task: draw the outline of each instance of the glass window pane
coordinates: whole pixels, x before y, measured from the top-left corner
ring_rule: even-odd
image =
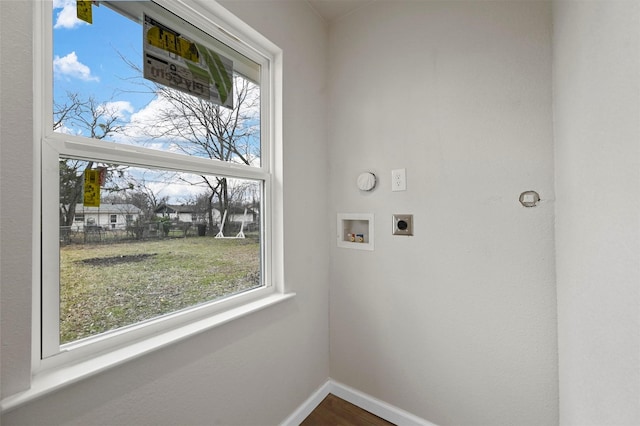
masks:
[[[233,72],[232,108],[225,107],[159,83],[143,78],[143,35],[142,16],[128,17],[112,9],[103,1],[100,7],[93,7],[93,24],[88,24],[75,18],[76,0],[62,0],[54,2],[53,67],[53,126],[56,133],[79,135],[100,140],[147,147],[158,150],[260,167],[261,152],[260,127],[260,87],[256,79],[237,72]],[[181,29],[193,35],[195,41],[206,44],[206,48],[240,56],[243,61],[234,61],[234,66],[260,69],[259,65],[180,19]],[[150,2],[120,2],[120,7],[133,7],[138,3],[147,8],[160,7]],[[172,16],[173,22],[179,18]]]
[[[60,343],[64,344],[256,288],[262,286],[261,265],[261,212],[262,182],[207,175],[198,175],[65,158],[59,160],[60,170]],[[95,172],[98,177],[95,182],[85,182],[89,170]],[[85,206],[96,194],[100,205]]]

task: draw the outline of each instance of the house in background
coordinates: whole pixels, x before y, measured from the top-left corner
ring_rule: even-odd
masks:
[[[83,231],[87,226],[113,230],[122,230],[126,229],[127,225],[136,221],[142,215],[143,211],[134,205],[130,204],[105,203],[98,207],[90,207],[79,204],[76,205],[74,220],[72,230],[77,231]]]
[[[203,223],[208,221],[208,215],[193,205],[182,204],[178,205],[174,204],[162,204],[153,211],[157,217],[163,217],[175,221],[190,223]],[[257,223],[259,219],[259,214],[252,208],[247,208],[236,206],[231,206],[227,212],[227,222],[251,224]],[[223,216],[218,209],[212,209],[214,223],[219,224]]]
[[[254,224],[258,222],[259,218],[259,214],[255,209],[247,207],[247,208],[239,206],[232,206],[228,209],[227,218],[229,222],[250,224]]]
[[[154,212],[157,217],[167,218],[173,221],[176,221],[188,223],[199,223],[207,221],[206,212],[202,211],[193,205],[182,204],[178,205],[174,204],[165,204],[163,203],[156,208]],[[217,221],[220,215],[217,209],[213,209],[213,213],[214,221]]]

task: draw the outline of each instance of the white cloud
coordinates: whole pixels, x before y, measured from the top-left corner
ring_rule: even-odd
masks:
[[[172,131],[174,124],[167,122],[159,122],[158,118],[167,115],[166,111],[170,111],[174,108],[171,103],[164,98],[160,97],[156,97],[143,108],[131,115],[130,120],[125,131],[126,135],[132,138],[142,141],[144,146],[167,151],[175,151],[178,149],[172,149],[171,144],[163,136]],[[171,138],[174,142],[184,140],[174,135],[175,136]]]
[[[103,113],[110,116],[116,116],[122,119],[126,120],[127,117],[134,112],[134,108],[132,104],[128,101],[114,101],[112,102],[108,102],[102,105],[98,109],[98,113]]]
[[[206,158],[208,154],[203,147],[186,139],[184,135],[193,132],[203,141],[206,136],[208,130],[195,120],[183,116],[172,103],[162,96],[158,96],[152,100],[143,108],[130,115],[129,121],[125,126],[123,132],[111,137],[121,143],[141,146],[162,151],[198,156]],[[253,146],[256,142],[244,138],[238,141],[238,149],[248,151],[243,154],[251,166],[260,166],[260,159],[258,155],[249,151],[257,151],[257,147]],[[255,110],[257,115],[258,108],[254,106],[252,102],[248,102],[248,107],[242,110],[243,114],[249,114]],[[233,156],[230,161],[241,162],[240,158]],[[258,125],[249,123],[240,123],[240,125]],[[223,108],[223,114],[230,114],[227,110]],[[259,104],[257,96],[255,96],[255,104]],[[171,121],[162,117],[172,117]],[[183,135],[178,129],[185,130]]]
[[[66,134],[71,135],[81,135],[82,132],[80,130],[71,128],[63,124],[62,126],[54,130],[58,133]]]
[[[89,67],[79,61],[75,51],[63,57],[56,56],[53,61],[54,73],[57,76],[62,76],[76,78],[85,81],[99,81],[98,77],[92,75]]]
[[[150,132],[152,136],[161,135],[163,131],[158,125],[157,118],[161,113],[161,112],[171,108],[171,104],[165,99],[161,97],[156,97],[143,108],[131,116],[131,125],[137,125],[139,129],[144,129],[144,135],[147,136]],[[152,134],[156,132],[156,135]]]
[[[64,28],[67,29],[72,29],[80,25],[86,24],[85,22],[77,18],[76,5],[76,0],[54,0],[53,9],[62,9],[57,15],[56,21],[54,25],[54,29]]]
[[[165,182],[153,182],[148,184],[149,188],[155,193],[158,198],[168,197],[170,203],[183,202],[189,199],[194,198],[206,191],[206,187],[199,185],[192,185],[186,184],[180,181],[181,178],[185,178],[194,180],[194,176],[186,174],[178,174],[169,181]]]

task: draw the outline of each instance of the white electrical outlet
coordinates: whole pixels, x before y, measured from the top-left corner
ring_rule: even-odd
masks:
[[[406,169],[402,169],[398,169],[392,170],[392,191],[406,191]]]

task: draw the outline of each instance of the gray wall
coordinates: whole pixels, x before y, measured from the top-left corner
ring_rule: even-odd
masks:
[[[560,419],[562,425],[640,425],[640,83],[640,4],[636,1],[571,1],[554,4],[554,98],[556,147],[557,229],[557,274],[560,360]]]
[[[375,252],[332,247],[330,295],[331,377],[440,425],[552,425],[558,422],[556,311],[553,223],[554,206],[551,77],[551,4],[537,1],[445,1],[403,2],[377,1],[337,21],[330,29],[329,81],[330,85],[329,137],[332,227],[338,212],[375,213]],[[392,237],[391,214],[414,214],[414,237]],[[355,186],[356,176],[367,169],[379,176],[379,185],[372,193],[360,193]],[[391,169],[407,168],[407,192],[391,192]],[[543,200],[537,208],[523,208],[517,199],[524,190],[538,190]]]
[[[304,3],[276,2],[264,3],[226,2],[229,8],[284,50],[284,140],[286,177],[285,190],[285,271],[287,288],[298,293],[295,299],[210,331],[74,385],[3,415],[1,424],[82,424],[135,425],[150,424],[276,424],[284,419],[328,378],[328,248],[326,230],[308,224],[325,222],[327,206],[326,162],[326,111],[325,76],[327,27]],[[2,241],[2,388],[4,396],[25,385],[29,380],[30,274],[29,213],[33,167],[29,118],[31,114],[31,53],[32,28],[30,3],[0,1],[2,112]],[[18,38],[18,48],[9,42]]]

